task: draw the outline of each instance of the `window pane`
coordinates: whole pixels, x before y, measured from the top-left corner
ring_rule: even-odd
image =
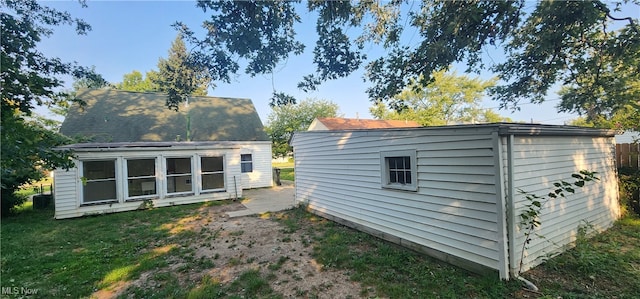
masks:
[[[411,166],[410,157],[404,157],[404,169],[406,170],[410,170],[411,168]]]
[[[247,161],[251,162],[252,160],[252,155],[250,154],[241,154],[241,161]]]
[[[167,192],[170,193],[183,192],[187,192],[192,191],[191,176],[192,175],[181,175],[183,176],[179,176],[167,177]]]
[[[253,170],[252,163],[250,162],[242,162],[241,165],[241,172],[244,173],[252,172]]]
[[[405,180],[406,184],[410,184],[412,183],[411,172],[412,171],[406,171],[405,173],[406,178]]]
[[[217,174],[206,174],[202,175],[202,182],[203,190],[219,189],[223,189],[224,187],[224,174],[220,173],[215,173]]]
[[[127,160],[127,169],[128,177],[152,176],[155,176],[155,159],[140,159],[138,160]]]
[[[156,195],[156,185],[155,178],[144,178],[140,179],[128,179],[128,191],[130,197],[146,195]]]
[[[83,200],[85,203],[90,202],[100,201],[107,200],[116,200],[116,184],[115,180],[109,180],[107,181],[87,182],[83,187]]]
[[[168,158],[166,159],[167,163],[167,174],[190,174],[191,172],[191,158]]]
[[[212,172],[223,171],[223,157],[202,157],[201,160],[202,172]]]
[[[106,179],[115,178],[115,163],[114,159],[109,161],[87,161],[83,162],[83,175],[87,180]]]

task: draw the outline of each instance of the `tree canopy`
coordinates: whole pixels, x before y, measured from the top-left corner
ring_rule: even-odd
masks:
[[[157,71],[149,70],[144,76],[139,70],[134,70],[130,73],[124,74],[123,77],[122,82],[115,84],[115,88],[120,90],[138,92],[142,92],[161,91],[157,83],[156,83],[158,74]]]
[[[330,117],[337,117],[339,109],[338,105],[327,100],[307,99],[295,104],[291,103],[272,107],[272,112],[268,115],[267,122],[265,129],[272,141],[272,154],[274,158],[281,157],[285,157],[293,151],[289,143],[289,141],[295,131],[306,131],[311,123],[315,118]]]
[[[370,109],[371,114],[377,119],[413,120],[424,126],[445,125],[463,123],[480,123],[504,121],[509,121],[490,109],[481,108],[481,101],[487,90],[495,85],[495,80],[483,80],[479,78],[471,78],[465,75],[458,75],[454,72],[448,72],[444,70],[433,73],[433,80],[423,87],[420,80],[412,82],[401,92],[391,100],[391,106],[398,108],[389,110],[382,102],[375,103]]]
[[[199,67],[191,64],[190,55],[187,50],[180,33],[173,42],[168,52],[168,58],[159,58],[157,66],[158,70],[150,70],[144,75],[139,71],[135,70],[123,76],[123,81],[119,83],[115,84],[115,88],[127,91],[142,92],[164,92],[168,94],[167,105],[170,109],[178,110],[179,104],[185,101],[189,95],[202,96],[207,95],[207,89],[210,83],[207,73]]]
[[[97,75],[91,68],[84,67],[52,57],[47,57],[36,48],[42,38],[49,37],[54,31],[55,26],[67,25],[75,26],[77,34],[85,34],[92,28],[82,20],[75,19],[68,13],[49,8],[34,0],[26,0],[16,1],[4,0],[0,2],[1,37],[0,86],[2,100],[1,105],[1,155],[2,182],[1,187],[2,215],[6,215],[21,200],[12,194],[20,185],[42,178],[44,169],[71,167],[70,152],[53,150],[53,147],[64,144],[69,140],[48,128],[46,122],[32,116],[33,109],[39,105],[54,106],[69,99],[69,92],[59,91],[64,82],[59,78],[67,74],[78,79],[83,78],[93,82],[104,82],[101,76]]]
[[[540,103],[559,85],[564,87],[558,110],[585,115],[589,120],[598,117],[609,118],[622,108],[638,111],[638,88],[633,88],[640,80],[640,29],[637,15],[620,15],[621,2],[589,1],[505,1],[393,0],[388,2],[372,1],[309,1],[305,7],[298,1],[230,1],[220,2],[198,1],[196,5],[212,16],[202,24],[207,34],[199,36],[181,22],[175,25],[194,46],[193,61],[207,70],[212,80],[228,82],[240,69],[241,61],[247,62],[244,72],[252,76],[270,73],[291,55],[299,55],[305,50],[296,33],[296,27],[301,21],[302,14],[316,17],[316,30],[318,37],[313,50],[314,71],[302,78],[298,86],[305,91],[313,90],[322,82],[347,76],[359,69],[365,69],[365,79],[371,83],[368,93],[372,101],[390,101],[412,82],[420,82],[423,87],[433,80],[433,74],[457,62],[467,64],[469,71],[488,71],[500,78],[499,84],[492,88],[490,94],[503,108],[518,109],[521,101]],[[380,57],[368,57],[370,45],[380,45],[384,50]],[[500,52],[494,59],[482,58],[493,51]],[[640,6],[640,2],[635,0],[625,5]]]

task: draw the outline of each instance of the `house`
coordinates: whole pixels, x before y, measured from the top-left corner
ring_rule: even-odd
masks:
[[[251,100],[247,99],[204,97],[190,97],[187,102],[178,112],[165,107],[166,95],[158,93],[127,92],[110,89],[80,91],[77,97],[86,104],[72,106],[60,129],[61,133],[68,136],[85,138],[86,142],[62,146],[59,150],[70,150],[74,152],[75,168],[55,170],[55,219],[61,219],[99,213],[109,213],[136,209],[142,205],[151,203],[156,207],[242,197],[242,189],[272,186],[271,144]]]
[[[421,127],[421,125],[414,121],[390,120],[359,119],[359,118],[354,119],[348,118],[315,118],[310,125],[308,129],[310,131],[325,130],[348,130],[371,129],[405,128],[412,128]]]
[[[416,128],[296,132],[292,140],[295,160],[296,200],[317,214],[476,272],[497,271],[502,279],[514,278],[519,273],[521,257],[524,271],[540,263],[543,258],[560,251],[576,240],[579,226],[601,231],[611,226],[620,214],[614,155],[614,132],[580,127],[500,123]],[[519,215],[529,202],[519,190],[544,197],[554,188],[553,183],[562,180],[573,181],[571,175],[581,170],[595,171],[599,180],[576,190],[575,194],[547,202],[543,207],[540,227],[534,232],[545,239],[535,237],[523,250],[525,238]]]

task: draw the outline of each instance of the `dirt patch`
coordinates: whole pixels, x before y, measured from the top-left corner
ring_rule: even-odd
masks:
[[[244,208],[238,202],[234,204],[201,208],[198,213],[166,225],[165,229],[169,230],[179,240],[169,241],[186,250],[188,258],[176,256],[167,268],[156,269],[143,273],[132,285],[145,289],[158,287],[162,283],[153,279],[155,272],[164,272],[178,273],[178,278],[182,283],[202,281],[206,276],[225,285],[230,284],[246,271],[257,270],[266,278],[274,292],[288,298],[359,298],[361,293],[361,285],[351,281],[343,272],[322,267],[312,256],[315,233],[312,228],[297,225],[294,229],[275,219],[286,214],[266,214],[259,216],[249,216],[230,218],[224,213]],[[179,234],[187,231],[196,232],[186,239]],[[204,267],[194,266],[191,261],[203,261]],[[174,248],[165,246],[161,248]]]

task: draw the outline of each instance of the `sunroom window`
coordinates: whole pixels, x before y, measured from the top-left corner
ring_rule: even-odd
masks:
[[[166,169],[167,189],[167,193],[171,194],[178,193],[184,193],[193,192],[192,175],[192,167],[191,158],[166,158]]]
[[[155,159],[151,158],[152,159],[128,159],[126,165],[127,165],[128,197],[137,197],[157,194],[156,183],[156,176]]]
[[[202,190],[205,191],[211,191],[222,190],[225,188],[224,171],[224,159],[221,155],[216,157],[201,157],[201,168]]]
[[[83,161],[83,172],[82,176],[83,184],[83,203],[97,203],[117,200],[116,189],[115,160],[103,160],[99,161]]]

